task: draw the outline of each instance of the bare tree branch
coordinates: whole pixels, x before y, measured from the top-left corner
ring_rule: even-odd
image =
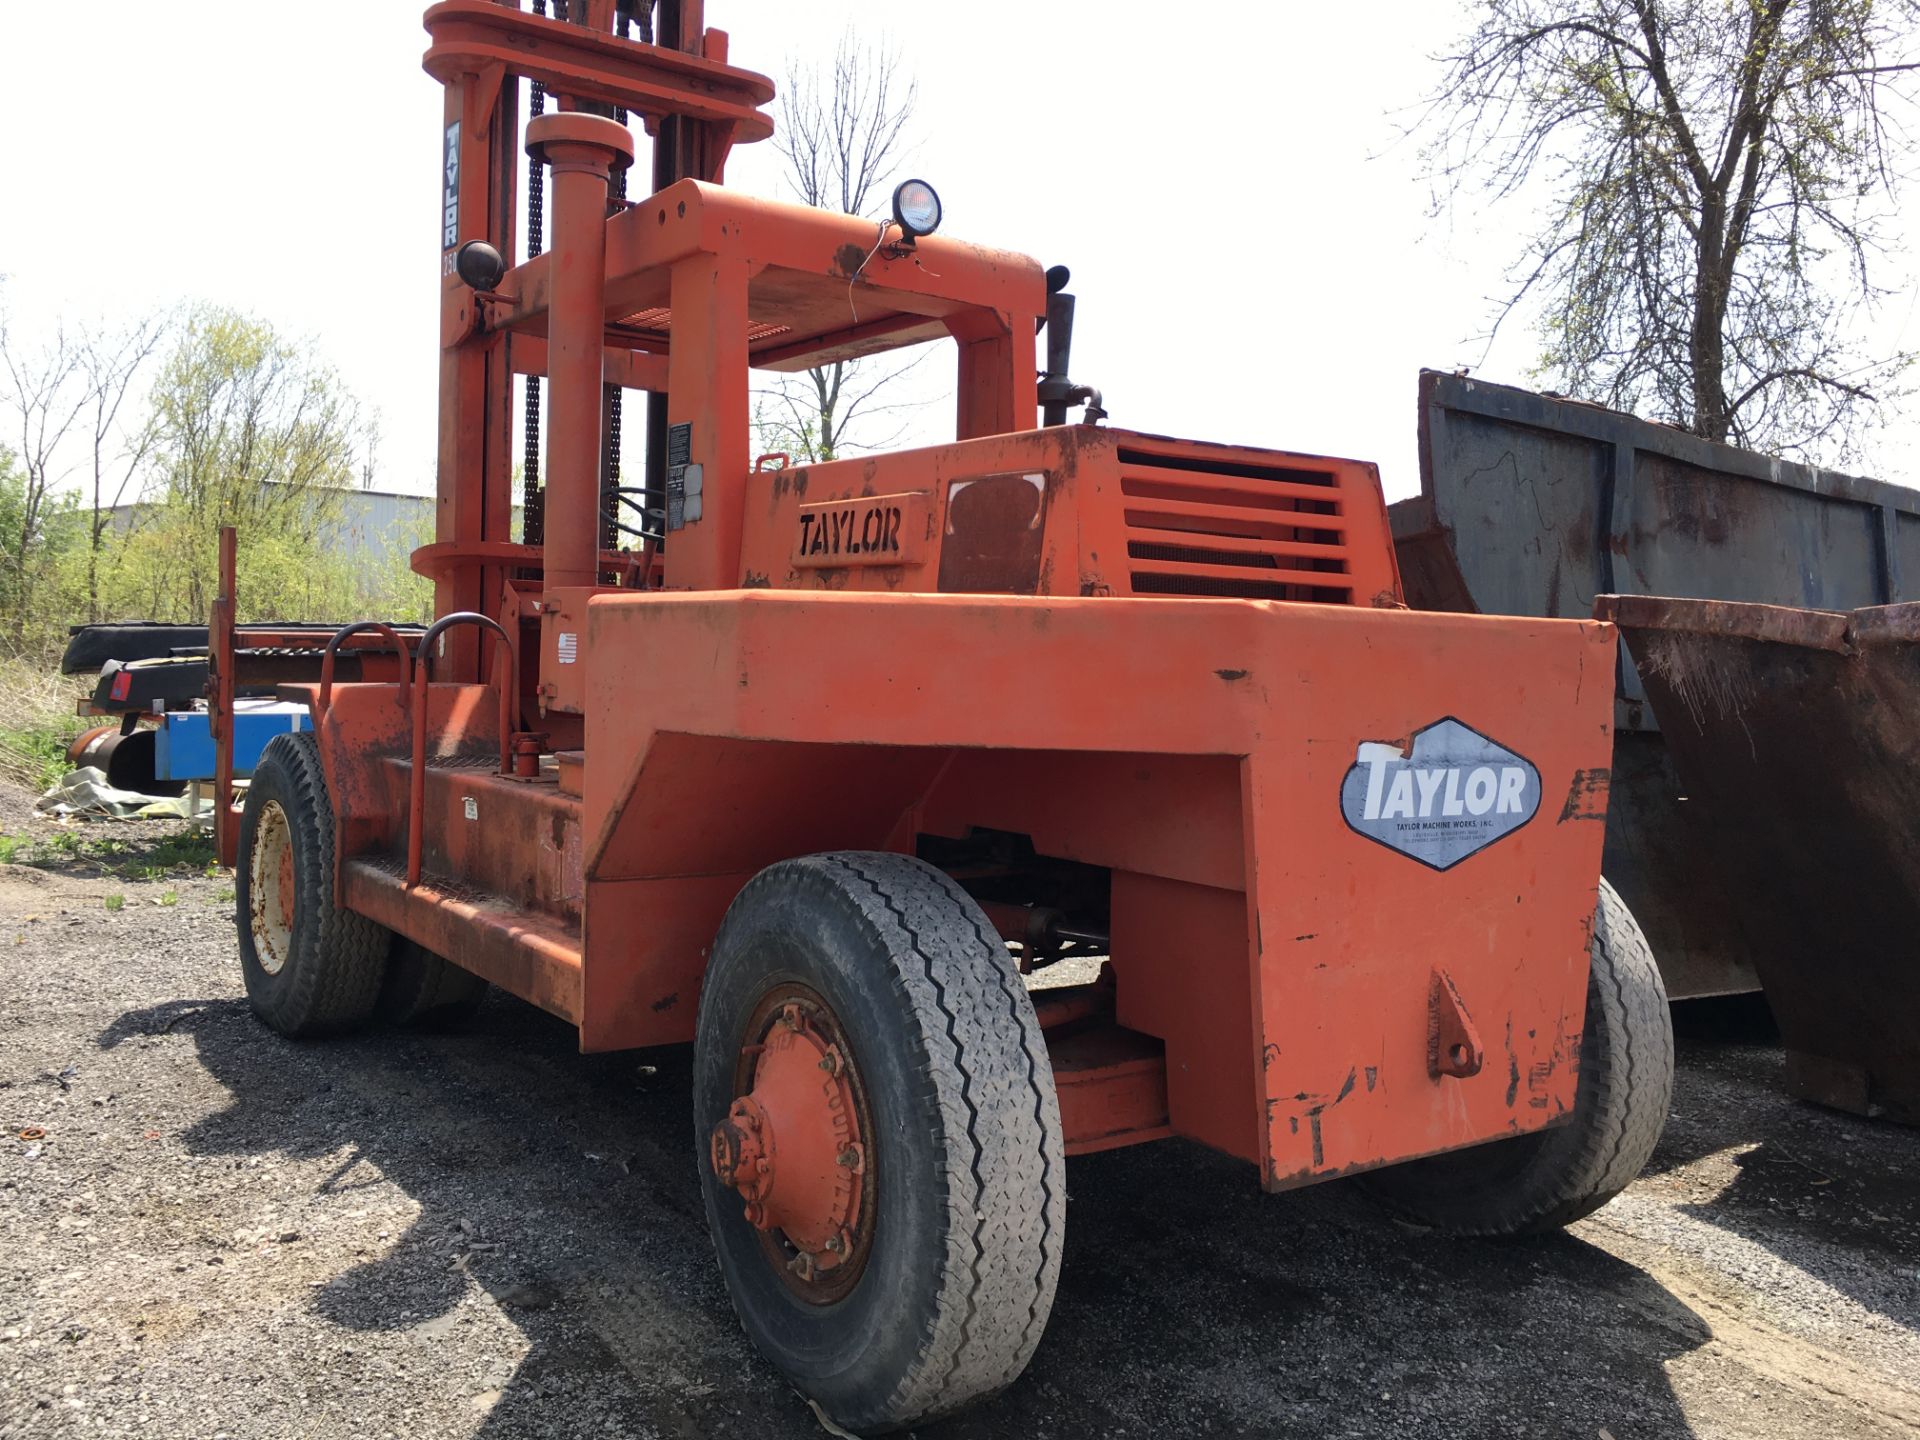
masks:
[[[1901,86],[1920,25],[1920,0],[1731,0],[1681,5],[1655,0],[1484,0],[1476,27],[1443,63],[1445,76],[1425,108],[1428,172],[1443,202],[1469,189],[1497,200],[1545,187],[1551,197],[1494,313],[1492,333],[1524,302],[1540,305],[1541,370],[1563,391],[1627,409],[1647,408],[1704,436],[1799,453],[1831,440],[1848,449],[1911,356],[1863,357],[1856,348],[1857,317],[1883,297],[1871,275],[1909,158],[1898,117],[1920,85]]]
[[[163,313],[136,319],[113,331],[89,329],[81,339],[81,365],[86,377],[90,426],[91,512],[88,529],[87,596],[90,622],[101,620],[100,564],[106,536],[114,514],[153,449],[157,428],[145,415],[136,423],[124,426],[120,416],[141,375],[171,331],[172,317]]]
[[[782,95],[775,145],[786,162],[787,180],[802,203],[863,216],[908,158],[908,132],[917,98],[917,83],[903,72],[897,50],[864,44],[850,28],[838,41],[827,81],[797,65],[790,67]],[[756,421],[762,444],[796,454],[808,463],[830,460],[852,447],[857,420],[877,410],[867,404],[879,389],[917,365],[917,359],[874,384],[852,385],[857,370],[865,381],[868,367],[860,361],[841,361],[778,380],[765,394],[772,403],[757,410]]]
[[[23,633],[27,608],[21,601],[31,583],[28,569],[54,501],[55,489],[69,466],[67,438],[77,426],[87,404],[88,390],[81,345],[63,324],[39,347],[29,347],[16,336],[9,314],[0,307],[0,404],[23,477],[19,509],[6,535],[0,537],[0,587],[12,616],[16,643]]]

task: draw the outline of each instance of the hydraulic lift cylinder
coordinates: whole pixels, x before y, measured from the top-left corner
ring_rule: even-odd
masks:
[[[604,289],[607,210],[611,173],[616,163],[631,164],[635,151],[629,130],[612,120],[578,111],[537,116],[527,127],[527,149],[537,164],[543,160],[551,167],[551,278],[548,342],[549,414],[544,539],[544,584],[547,589],[593,586],[598,574],[600,479],[603,462]]]

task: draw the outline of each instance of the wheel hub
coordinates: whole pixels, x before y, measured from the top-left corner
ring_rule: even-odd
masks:
[[[742,1196],[746,1218],[806,1297],[822,1302],[849,1287],[863,1263],[871,1240],[863,1095],[859,1077],[840,1038],[840,1027],[828,1006],[810,993],[770,997],[758,1009],[735,1071],[742,1091],[710,1134],[710,1158],[716,1178]]]
[[[268,975],[278,975],[290,955],[295,913],[296,889],[291,824],[278,801],[267,801],[261,808],[255,828],[249,866],[249,924],[259,965]]]

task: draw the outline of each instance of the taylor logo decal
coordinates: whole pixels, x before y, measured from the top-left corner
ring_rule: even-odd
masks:
[[[461,123],[456,121],[446,127],[443,174],[443,249],[454,248],[458,242],[459,152],[461,133]]]
[[[795,568],[830,568],[865,565],[896,566],[921,562],[927,537],[926,508],[928,496],[920,491],[819,502],[798,507],[791,559]]]
[[[1355,764],[1347,771],[1341,787],[1341,805],[1346,822],[1357,832],[1433,868],[1443,871],[1530,822],[1540,806],[1541,784],[1537,769],[1527,760],[1458,721],[1447,717],[1413,734],[1408,750],[1391,743],[1369,741],[1358,744]]]
[[[800,535],[796,548],[803,557],[822,561],[865,557],[892,558],[900,555],[903,507],[878,501],[855,505],[837,506],[820,513],[800,513]]]

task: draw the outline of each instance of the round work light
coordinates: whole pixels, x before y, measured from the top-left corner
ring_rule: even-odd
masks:
[[[916,238],[932,234],[939,226],[942,216],[941,203],[937,193],[932,186],[923,180],[910,179],[901,183],[893,192],[893,217],[906,234]]]

